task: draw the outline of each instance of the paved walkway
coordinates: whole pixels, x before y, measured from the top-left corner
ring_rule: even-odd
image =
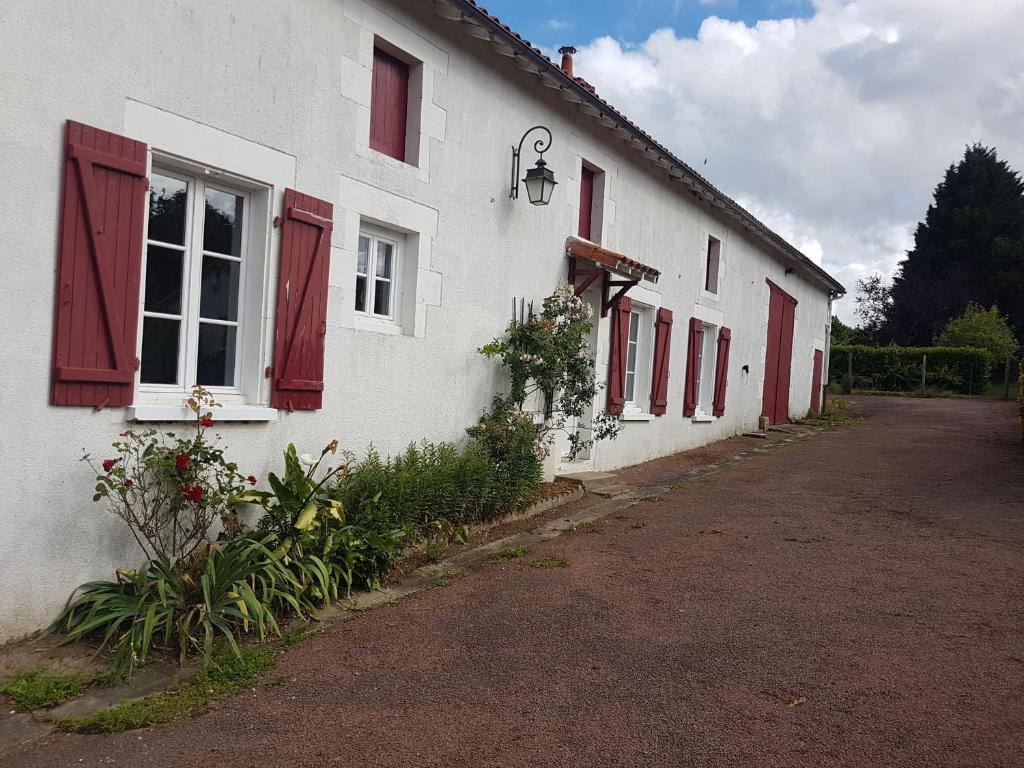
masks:
[[[6,758],[10,766],[446,766],[930,766],[1021,766],[1024,758],[1024,464],[1012,405],[981,402],[868,398],[860,401],[866,423],[802,440],[773,454],[757,455],[607,519],[595,530],[581,530],[536,547],[533,556],[562,555],[571,565],[547,570],[494,562],[475,569],[448,588],[431,590],[331,629],[291,649],[255,690],[193,720],[112,737],[55,736]]]

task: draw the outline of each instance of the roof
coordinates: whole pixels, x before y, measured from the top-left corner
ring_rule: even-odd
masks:
[[[589,241],[575,237],[569,237],[566,242],[566,250],[568,255],[585,259],[594,263],[639,279],[645,279],[651,282],[657,282],[661,271],[638,261]]]
[[[540,50],[471,0],[432,0],[437,15],[461,26],[466,33],[489,43],[498,54],[508,57],[517,67],[540,77],[543,84],[557,91],[560,96],[586,114],[597,124],[615,130],[618,135],[671,177],[689,189],[694,195],[722,213],[808,277],[824,285],[830,293],[837,296],[845,294],[847,289],[826,271],[760,221],[733,199],[727,196],[615,108],[596,94],[592,86],[581,78],[569,76]]]

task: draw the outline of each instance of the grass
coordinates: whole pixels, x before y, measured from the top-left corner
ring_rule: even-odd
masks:
[[[631,528],[637,529],[641,529],[645,527],[646,523],[642,521],[640,521],[633,524]]]
[[[523,558],[530,552],[530,548],[525,546],[516,546],[499,552],[496,557],[500,560],[514,560]]]
[[[637,502],[656,502],[661,500],[661,496],[650,494],[648,495],[644,495],[637,498]]]
[[[672,490],[677,490],[685,488],[688,486],[688,482],[675,482],[677,483],[672,483],[666,486],[667,489]]]
[[[564,568],[570,565],[569,561],[559,555],[540,559],[525,561],[525,565],[535,568],[541,569]]]
[[[260,674],[274,663],[279,652],[275,649],[263,647],[243,650],[240,656],[231,655],[224,657],[194,677],[178,684],[168,690],[152,694],[140,699],[131,700],[81,717],[64,718],[54,722],[59,731],[76,733],[115,733],[164,723],[207,710],[218,701],[234,694],[256,682]]]
[[[827,403],[826,407],[820,416],[820,420],[829,425],[835,426],[860,422],[862,418],[851,415],[849,409],[852,401],[837,399],[830,399]]]
[[[56,673],[41,669],[33,669],[22,673],[12,681],[0,686],[0,692],[10,696],[15,710],[21,712],[28,712],[55,707],[78,695],[96,680],[93,676],[72,675]]]

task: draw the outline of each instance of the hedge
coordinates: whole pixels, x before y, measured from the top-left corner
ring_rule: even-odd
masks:
[[[860,345],[834,345],[831,349],[829,372],[831,382],[843,385],[845,389],[897,392],[913,392],[922,390],[922,358],[927,355],[926,376],[926,392],[950,392],[964,394],[981,394],[988,386],[992,362],[991,354],[987,350],[967,347],[875,347]],[[848,381],[849,357],[852,353],[853,381]]]

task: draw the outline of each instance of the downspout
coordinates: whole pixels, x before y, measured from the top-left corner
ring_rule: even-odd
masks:
[[[831,343],[832,319],[832,308],[834,297],[833,293],[829,291],[829,296],[827,308],[827,315],[825,335],[825,347],[823,352],[822,377],[820,385],[822,387],[821,398],[821,411],[824,412],[827,407],[828,384],[829,380]]]

